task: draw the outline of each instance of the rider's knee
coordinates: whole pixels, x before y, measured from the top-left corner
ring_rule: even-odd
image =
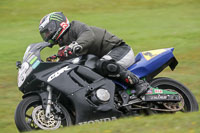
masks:
[[[96,68],[99,73],[105,76],[113,75],[117,75],[120,71],[120,66],[113,60],[104,60],[100,59],[102,60],[98,60],[96,64]]]

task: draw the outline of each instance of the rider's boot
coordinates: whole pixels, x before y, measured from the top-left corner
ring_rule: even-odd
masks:
[[[105,76],[107,76],[111,78],[115,78],[119,80],[120,80],[126,84],[131,88],[134,88],[136,92],[136,96],[139,97],[143,95],[147,92],[149,88],[149,84],[146,81],[142,80],[141,80],[135,75],[134,74],[123,67],[115,62],[114,60],[99,60],[96,65],[97,69],[97,71],[101,74]]]
[[[125,70],[122,66],[121,68],[121,70],[120,74],[121,80],[127,83],[127,84],[130,88],[134,88],[136,92],[136,96],[139,97],[143,95],[147,92],[150,87],[149,83],[144,80],[141,80],[135,75],[131,72],[126,69]]]

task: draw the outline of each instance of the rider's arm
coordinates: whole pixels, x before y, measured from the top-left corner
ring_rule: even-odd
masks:
[[[77,39],[76,40],[77,43],[82,46],[82,49],[79,54],[80,55],[86,54],[88,50],[94,41],[94,39],[95,41],[94,36],[95,38],[94,33],[90,27],[83,23],[77,21],[73,21],[74,24],[73,29],[72,31],[74,35],[75,35]]]

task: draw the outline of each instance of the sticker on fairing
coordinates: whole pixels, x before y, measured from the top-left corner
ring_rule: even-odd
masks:
[[[151,87],[147,92],[146,94],[153,94],[153,89]]]
[[[157,93],[162,94],[163,92],[163,90],[159,89],[154,89],[154,93],[159,94]]]
[[[152,50],[143,52],[142,53],[144,57],[147,61],[153,58],[162,53],[166,51],[166,49],[160,49],[156,50]]]
[[[33,70],[34,69],[40,64],[40,61],[38,60],[36,61],[35,62],[32,66]]]
[[[33,55],[30,55],[32,56],[28,57],[27,62],[29,62],[29,63],[37,56]]]
[[[163,94],[165,92],[161,89],[155,88],[151,88],[147,91],[146,95],[152,95]]]
[[[31,66],[37,59],[36,55],[30,62]]]
[[[21,86],[24,82],[27,76],[27,71],[28,71],[30,67],[28,63],[26,62],[24,62],[18,72],[18,87],[22,87]]]
[[[50,76],[48,77],[47,82],[49,82],[56,78],[66,71],[68,71],[72,69],[73,68],[71,68],[68,66],[62,68],[61,69],[54,73]]]

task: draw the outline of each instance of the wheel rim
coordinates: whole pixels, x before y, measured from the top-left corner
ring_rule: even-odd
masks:
[[[55,119],[55,114],[54,116],[51,112],[50,117],[47,121],[47,119],[45,119],[45,112],[41,105],[39,106],[38,106],[35,108],[34,109],[32,113],[32,117],[35,124],[40,128],[46,130],[53,130],[58,129],[61,125],[61,120],[60,116],[58,119]]]
[[[179,101],[181,102],[169,102],[163,103],[164,107],[170,110],[182,110],[184,107],[184,103],[185,105],[184,99],[181,94],[174,90],[170,89],[166,89],[167,91],[176,92],[179,96],[181,100]]]
[[[68,124],[65,118],[65,116],[58,117],[57,115],[57,119],[54,114],[56,114],[53,112],[51,113],[51,117],[50,117],[49,121],[45,121],[45,113],[44,109],[43,109],[40,101],[35,101],[33,102],[26,107],[25,116],[25,121],[28,126],[33,130],[37,130],[41,129],[46,130],[54,130],[67,125]],[[63,110],[61,110],[62,112],[63,114]]]
[[[189,111],[191,107],[189,102],[187,98],[187,96],[184,96],[186,95],[174,86],[170,85],[158,85],[153,87],[158,87],[158,88],[167,90],[172,91],[173,91],[179,94],[180,97],[181,95],[181,102],[183,103],[183,107],[180,111],[184,112],[188,112]],[[170,108],[173,108],[168,106],[170,105],[166,105]],[[163,105],[165,106],[164,103]],[[174,106],[175,108],[175,105]]]

